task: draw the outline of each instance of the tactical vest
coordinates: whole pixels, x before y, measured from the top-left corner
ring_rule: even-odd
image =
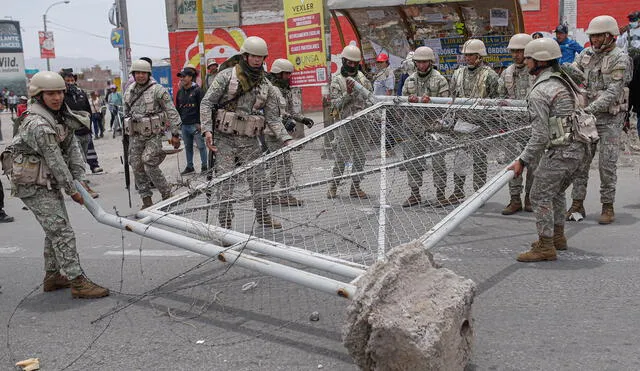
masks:
[[[504,70],[503,79],[505,88],[507,91],[508,97],[514,99],[525,99],[529,91],[534,79],[534,77],[525,71],[527,79],[527,85],[526,89],[522,89],[524,84],[518,85],[518,79],[516,76],[516,70],[517,66],[513,64]]]
[[[265,82],[260,82],[257,87],[253,88],[256,90],[256,101],[253,106],[253,110],[256,111],[263,109],[266,103],[269,89],[269,85],[264,83]],[[227,92],[224,98],[226,101],[233,99],[238,91],[239,81],[237,75],[237,70],[242,67],[236,65],[232,70],[231,77],[228,86]]]
[[[456,85],[456,92],[458,97],[473,98],[482,98],[486,96],[487,92],[487,86],[486,81],[489,74],[490,68],[487,66],[479,66],[482,70],[478,72],[473,82],[472,81],[473,90],[467,93],[464,89],[464,84],[465,80],[464,71],[469,69],[466,66],[455,71],[453,77],[455,81]]]
[[[581,54],[578,63],[584,73],[589,88],[587,94],[590,103],[599,97],[600,91],[605,90],[613,81],[613,71],[615,66],[612,61],[618,58],[629,58],[626,56],[619,56],[625,53],[619,48],[615,48],[602,57],[600,63],[591,63],[592,58],[597,58],[596,53],[589,49],[583,54]],[[608,113],[614,115],[628,110],[628,105],[629,89],[625,86],[616,100],[609,107]],[[624,84],[627,85],[631,80],[632,75],[631,66],[628,66],[623,77]]]
[[[162,133],[165,128],[166,116],[160,105],[155,98],[156,89],[155,82],[150,81],[151,86],[145,89],[141,96],[134,102],[135,97],[133,93],[137,83],[127,90],[124,97],[125,103],[128,107],[128,115],[124,121],[125,132],[129,135],[156,135]],[[137,104],[141,101],[144,105],[144,115],[134,111],[132,104]]]
[[[420,96],[424,95],[433,96],[439,96],[439,72],[433,69],[424,77],[419,76],[418,72],[411,74],[405,81],[406,91],[407,95],[413,95]]]

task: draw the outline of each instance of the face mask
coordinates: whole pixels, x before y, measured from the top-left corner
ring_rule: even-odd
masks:
[[[635,22],[630,22],[629,25],[631,28],[637,28],[638,26],[638,21],[633,21]]]

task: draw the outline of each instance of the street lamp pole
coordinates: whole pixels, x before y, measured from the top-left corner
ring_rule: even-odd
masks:
[[[46,10],[43,15],[43,20],[45,36],[46,38],[47,28],[47,14],[48,12],[53,6],[61,4],[69,4],[71,0],[66,0],[62,1],[56,2],[50,5]],[[50,71],[50,58],[46,58],[47,67],[47,71]]]

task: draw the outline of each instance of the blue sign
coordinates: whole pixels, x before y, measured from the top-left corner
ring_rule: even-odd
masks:
[[[125,48],[124,28],[115,28],[113,29],[112,29],[110,38],[112,46],[115,48]]]

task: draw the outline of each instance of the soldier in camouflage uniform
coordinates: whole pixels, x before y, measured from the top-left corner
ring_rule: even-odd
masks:
[[[159,166],[166,156],[162,149],[162,143],[164,139],[165,122],[169,120],[172,137],[171,142],[176,149],[180,146],[180,136],[181,120],[169,94],[164,87],[150,79],[151,73],[151,65],[144,60],[137,60],[132,64],[131,73],[135,80],[126,90],[124,98],[124,119],[125,132],[130,136],[129,153],[129,161],[133,171],[136,186],[143,202],[142,209],[149,207],[153,204],[152,198],[151,181],[160,192],[163,200],[171,198],[171,188]]]
[[[342,52],[342,65],[340,73],[333,75],[330,86],[330,93],[332,114],[336,120],[340,120],[356,113],[367,107],[367,99],[357,90],[353,81],[347,80],[347,77],[351,77],[368,91],[372,91],[372,86],[363,73],[358,68],[361,58],[360,49],[353,45],[347,45]],[[368,136],[365,125],[358,125],[358,121],[354,121],[346,125],[342,125],[332,143],[335,155],[335,160],[331,175],[335,178],[343,175],[347,162],[352,161],[352,172],[361,172],[364,168],[366,158],[364,149],[366,145],[365,141]],[[352,185],[350,189],[350,197],[364,199],[369,197],[360,187],[363,176],[352,177]],[[326,196],[330,199],[337,197],[337,190],[340,180],[332,180]]]
[[[293,64],[288,59],[276,59],[271,66],[271,71],[268,77],[270,82],[279,89],[280,110],[285,128],[291,135],[295,130],[298,121],[310,128],[315,124],[312,119],[295,112],[293,95],[289,83],[289,79],[294,70]],[[292,170],[291,154],[287,152],[282,155],[282,162],[278,162],[273,169],[270,175],[272,187],[278,182],[281,188],[286,189],[290,187],[290,179],[292,175]],[[279,195],[271,197],[271,204],[276,203],[285,206],[303,206],[303,201],[296,198],[290,194],[288,190],[284,190]],[[283,147],[281,143],[270,128],[265,129],[265,139],[267,146],[270,151],[276,151]]]
[[[587,144],[576,141],[573,135],[568,134],[572,131],[572,120],[568,118],[574,113],[576,96],[569,84],[561,75],[558,60],[562,55],[559,45],[553,40],[546,37],[532,41],[526,45],[525,52],[527,67],[536,78],[528,100],[528,109],[532,127],[531,137],[519,158],[507,168],[514,170],[516,176],[520,176],[524,167],[540,159],[531,191],[531,197],[535,213],[537,230],[539,238],[531,246],[531,250],[519,255],[517,260],[523,262],[551,261],[556,259],[556,250],[566,250],[567,244],[564,229],[565,191],[578,173],[588,167],[587,160],[589,149]],[[568,133],[557,138],[553,133]]]
[[[238,165],[245,164],[257,159],[262,155],[261,147],[256,137],[262,135],[265,125],[285,146],[289,144],[292,138],[282,124],[280,113],[279,92],[268,80],[264,73],[263,64],[268,54],[267,44],[261,37],[250,36],[246,39],[240,50],[242,54],[237,57],[237,64],[219,72],[202,100],[200,113],[203,130],[208,148],[217,153],[215,162],[216,173],[220,175],[232,172]],[[264,227],[279,229],[283,226],[271,217],[266,208],[268,201],[263,194],[270,189],[269,182],[266,177],[264,167],[260,165],[247,170],[247,180],[253,196],[253,203],[256,210],[256,223]],[[222,200],[219,211],[219,222],[222,227],[231,229],[234,215],[231,203],[225,201],[233,199],[234,177],[222,182],[220,193]],[[211,121],[213,112],[215,123]]]
[[[402,91],[402,96],[408,96],[408,101],[412,103],[428,103],[431,97],[449,97],[449,86],[446,78],[433,68],[436,61],[434,52],[430,47],[418,47],[412,57],[417,70],[405,80]],[[421,126],[409,129],[413,134],[411,139],[405,145],[403,153],[406,160],[433,151],[433,146],[429,144],[433,139],[428,136],[433,129],[427,124],[421,122]],[[425,169],[424,161],[408,164],[406,168],[408,181],[411,193],[408,199],[403,203],[402,207],[409,207],[418,204],[422,201],[420,191],[423,181],[422,173]],[[437,202],[443,206],[448,204],[445,192],[447,178],[445,156],[441,154],[432,157],[433,181],[436,191]]]
[[[620,48],[616,47],[615,38],[619,33],[617,22],[612,16],[598,16],[591,21],[587,30],[590,40],[591,46],[583,50],[576,58],[574,65],[584,73],[587,93],[587,104],[584,111],[596,115],[598,133],[600,138],[597,148],[593,148],[589,161],[590,163],[597,149],[599,156],[600,188],[602,211],[599,220],[599,224],[611,224],[615,219],[613,204],[615,199],[617,176],[617,163],[620,147],[620,140],[622,127],[628,107],[628,90],[625,85],[631,80],[631,68],[628,57]],[[566,214],[567,220],[572,220],[575,212],[585,215],[583,202],[585,198],[589,173],[586,169],[574,180],[572,194],[573,202]]]
[[[33,213],[45,232],[44,259],[46,273],[42,288],[46,292],[71,287],[72,298],[97,298],[109,295],[109,290],[93,283],[85,276],[80,264],[76,246],[76,239],[65,206],[62,190],[80,205],[84,203],[83,197],[74,187],[74,180],[78,180],[87,188],[84,178],[84,159],[74,130],[89,126],[89,122],[83,117],[73,114],[64,103],[65,82],[60,75],[49,71],[43,71],[34,75],[29,86],[29,92],[34,101],[25,113],[24,120],[12,142],[13,162],[11,177],[13,195],[20,198]]]
[[[500,76],[500,96],[509,99],[525,100],[526,99],[535,77],[528,73],[524,58],[524,49],[527,43],[533,40],[529,34],[523,33],[512,36],[507,48],[511,53],[514,63],[505,69]],[[523,188],[523,177],[516,177],[509,182],[509,190],[511,198],[510,202],[502,211],[502,215],[511,215],[523,209],[521,195]],[[537,161],[533,161],[528,164],[526,178],[524,210],[529,212],[533,211],[530,199],[530,192],[533,181],[533,175],[537,165]],[[518,139],[518,145],[524,146],[528,138],[523,132]]]
[[[451,96],[455,98],[498,98],[500,94],[499,89],[499,77],[495,71],[488,65],[484,63],[483,57],[487,56],[485,45],[481,40],[475,39],[470,39],[462,46],[462,54],[464,54],[465,64],[454,71],[450,84],[450,88]],[[486,183],[487,169],[487,150],[482,143],[470,148],[473,159],[473,187],[476,191]],[[451,204],[458,203],[465,199],[464,187],[466,176],[459,174],[461,168],[454,172],[454,193],[448,198]]]

